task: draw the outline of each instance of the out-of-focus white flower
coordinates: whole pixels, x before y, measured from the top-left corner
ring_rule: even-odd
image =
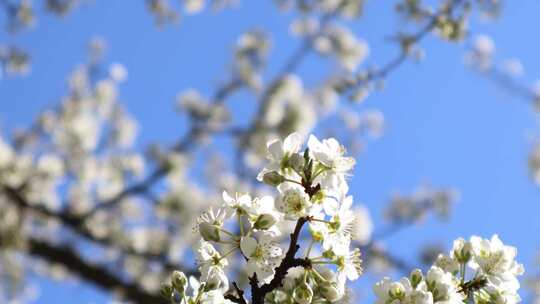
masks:
[[[117,99],[118,93],[117,87],[115,82],[109,79],[101,80],[96,84],[95,91],[96,98],[100,103],[104,104],[108,104],[110,108],[112,102],[113,102]],[[110,111],[104,111],[107,113],[111,112]]]
[[[362,245],[368,243],[371,239],[372,234],[373,230],[373,223],[368,209],[363,205],[357,205],[353,210],[354,218],[354,222],[351,229],[352,239],[358,242]]]
[[[0,136],[0,168],[3,168],[10,164],[14,156],[14,152],[11,146],[6,143]]]
[[[113,63],[109,68],[109,74],[111,78],[115,81],[119,83],[126,81],[128,74],[127,69],[121,64],[117,63]]]
[[[455,259],[449,256],[441,254],[439,254],[436,259],[434,265],[440,268],[446,272],[448,272],[454,274],[458,273],[458,272],[460,268],[460,263]]]
[[[490,36],[484,35],[479,35],[474,38],[472,48],[465,58],[467,64],[482,71],[486,70],[491,68],[493,56],[495,52],[495,45],[493,41]]]
[[[384,130],[385,125],[385,121],[384,116],[382,112],[378,110],[369,110],[361,114],[362,127],[368,132],[368,134],[375,138],[380,137]]]
[[[292,75],[287,75],[280,80],[278,84],[274,87],[271,93],[265,114],[263,118],[266,125],[270,126],[274,126],[283,120],[286,114],[287,105],[295,103],[302,100],[304,93],[303,85],[301,79],[296,75],[290,74]]]
[[[504,73],[511,77],[517,77],[522,76],[524,72],[524,68],[522,63],[521,62],[518,58],[510,58],[505,60],[504,60],[502,64],[502,69]]]
[[[369,45],[363,40],[359,39],[351,32],[347,28],[336,26],[326,26],[320,35],[315,39],[314,44],[315,49],[322,54],[327,55],[335,56],[340,65],[348,71],[354,71],[358,66],[369,54]]]
[[[484,35],[479,35],[475,37],[474,42],[474,50],[481,54],[485,56],[490,56],[494,53],[495,49],[495,45],[493,41],[490,36]]]
[[[39,158],[37,166],[39,170],[55,178],[60,177],[64,172],[64,166],[63,162],[58,156],[51,154],[47,154],[43,155]]]
[[[184,2],[184,8],[187,14],[194,14],[199,12],[203,10],[205,6],[205,0],[183,0]]]
[[[293,21],[290,26],[290,32],[295,35],[300,36],[306,36],[314,34],[318,29],[319,25],[318,21],[316,19],[310,18],[300,18]]]
[[[127,148],[131,147],[134,143],[137,136],[138,130],[138,125],[136,121],[130,117],[126,115],[122,115],[116,119],[115,118],[114,125],[114,141],[118,146],[123,148]]]

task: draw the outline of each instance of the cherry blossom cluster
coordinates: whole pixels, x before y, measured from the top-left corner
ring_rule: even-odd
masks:
[[[453,247],[449,255],[439,255],[434,264],[425,274],[419,269],[413,270],[408,277],[403,278],[397,282],[393,282],[390,278],[386,277],[374,286],[374,291],[377,297],[376,304],[393,303],[420,303],[425,304],[434,303],[457,304],[465,303],[492,304],[511,304],[520,302],[520,298],[517,292],[520,286],[517,276],[524,274],[524,266],[515,261],[517,251],[515,247],[504,245],[496,234],[490,239],[484,239],[477,236],[472,236],[469,241],[460,238],[454,241]]]
[[[307,143],[307,149],[302,150],[303,141],[300,133],[293,133],[283,140],[274,140],[267,143],[268,161],[258,176],[258,180],[277,188],[277,196],[267,196],[254,197],[245,193],[223,193],[223,201],[220,207],[207,210],[197,219],[194,230],[201,238],[195,250],[200,277],[200,283],[192,278],[190,285],[196,291],[190,296],[186,295],[187,280],[184,274],[175,271],[171,284],[166,284],[162,289],[165,296],[176,303],[190,303],[196,299],[202,303],[210,303],[203,299],[220,297],[219,301],[211,303],[244,302],[244,292],[234,283],[235,290],[229,291],[230,283],[227,277],[230,260],[241,257],[245,264],[244,271],[250,282],[252,302],[289,303],[335,302],[344,296],[346,282],[355,280],[362,274],[362,263],[360,250],[351,246],[352,239],[365,238],[358,230],[358,212],[352,211],[353,199],[348,193],[347,177],[355,163],[355,159],[345,156],[345,148],[334,138],[320,140],[311,134]],[[302,233],[303,224],[308,224],[309,234]],[[290,245],[287,250],[283,245],[284,241]]]

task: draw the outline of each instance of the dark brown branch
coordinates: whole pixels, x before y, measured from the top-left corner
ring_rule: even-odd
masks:
[[[258,286],[258,280],[256,274],[250,278],[250,282],[252,294],[252,304],[263,304],[266,294],[282,286],[283,280],[287,274],[288,270],[295,267],[301,266],[305,268],[309,268],[312,266],[311,261],[307,258],[303,259],[295,258],[296,253],[299,248],[298,241],[303,225],[311,219],[311,217],[300,217],[297,222],[294,230],[291,234],[289,247],[284,258],[280,264],[275,270],[274,278],[268,283]]]
[[[225,298],[230,300],[236,303],[241,304],[247,304],[247,303],[244,297],[244,291],[238,287],[237,283],[235,282],[233,282],[233,286],[237,294],[236,296],[232,294],[229,294],[225,295]]]
[[[98,265],[92,264],[82,259],[72,248],[66,247],[59,247],[37,239],[28,239],[27,243],[30,254],[43,259],[50,263],[60,264],[66,267],[70,272],[102,289],[115,293],[119,293],[120,296],[135,303],[145,304],[152,303],[165,303],[163,299],[157,294],[153,294],[146,291],[134,282],[126,282],[106,269]]]
[[[468,296],[467,297],[471,296],[473,292],[477,291],[482,288],[485,287],[488,282],[486,278],[482,276],[480,276],[466,282],[462,282],[460,285],[459,292],[466,293],[464,294]]]

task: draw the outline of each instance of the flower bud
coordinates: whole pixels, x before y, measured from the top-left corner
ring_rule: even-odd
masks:
[[[265,230],[268,229],[274,225],[277,221],[276,217],[270,214],[260,214],[254,224],[254,228],[261,230]]]
[[[445,255],[441,254],[440,253],[435,262],[435,266],[436,266],[440,268],[447,272],[454,274],[458,273],[460,266],[459,262],[457,260]]]
[[[228,280],[224,273],[221,271],[217,271],[213,270],[215,271],[210,271],[207,278],[206,279],[206,286],[205,290],[209,290],[218,289],[222,290],[224,292],[228,290],[229,286]]]
[[[161,284],[160,292],[162,296],[163,297],[169,300],[172,297],[173,293],[173,288],[171,285],[163,283],[164,284]]]
[[[172,275],[172,280],[171,278],[173,288],[180,293],[184,293],[187,285],[187,279],[186,275],[182,272],[178,271],[174,271]]]
[[[422,271],[419,269],[415,269],[411,272],[410,277],[410,281],[413,288],[416,288],[418,285],[423,279]]]
[[[304,162],[305,164],[304,159],[302,155],[295,153],[289,157],[289,158],[287,162],[287,166],[298,172],[303,172]]]
[[[319,290],[323,297],[329,301],[329,302],[333,302],[337,301],[343,296],[339,291],[335,284],[331,282],[327,281],[322,281],[319,285]]]
[[[294,289],[293,294],[293,296],[295,303],[302,304],[310,304],[312,300],[313,296],[313,291],[310,286],[306,283],[304,283],[306,282],[302,283]]]
[[[464,264],[468,263],[472,256],[472,244],[469,242],[461,238],[455,240],[453,246],[453,254],[455,259],[460,263]]]
[[[219,229],[215,226],[206,222],[203,222],[199,224],[199,230],[202,237],[205,241],[212,241],[219,242],[220,240]]]
[[[402,298],[406,295],[405,294],[404,288],[402,284],[397,282],[393,282],[390,287],[389,294],[392,299],[404,299]]]
[[[278,173],[274,171],[270,171],[272,172],[268,172],[263,175],[263,182],[269,185],[273,186],[277,186],[285,181],[285,178],[281,175]]]

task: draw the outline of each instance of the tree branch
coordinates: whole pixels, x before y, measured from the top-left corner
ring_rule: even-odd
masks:
[[[244,291],[239,288],[236,282],[233,282],[233,286],[236,291],[237,295],[238,296],[235,296],[231,294],[225,295],[225,298],[230,300],[236,303],[241,304],[247,304],[247,303],[244,297]]]
[[[102,245],[111,247],[118,246],[113,240],[107,237],[100,237],[95,235],[88,230],[80,219],[66,212],[57,212],[38,204],[29,204],[18,190],[4,185],[1,190],[20,208],[29,210],[35,212],[40,215],[52,219],[60,220],[64,227],[69,229],[78,235],[88,240]],[[159,261],[163,265],[166,270],[171,271],[178,269],[182,269],[187,275],[196,274],[196,270],[184,267],[171,262],[168,258],[166,254],[147,252],[142,252],[136,251],[131,248],[120,247],[123,253],[136,256],[147,259]]]
[[[299,236],[303,226],[306,222],[310,221],[311,217],[300,217],[297,222],[294,230],[291,234],[289,247],[284,258],[280,264],[275,270],[274,278],[268,283],[258,286],[258,280],[256,274],[250,278],[250,282],[252,295],[252,304],[263,304],[266,294],[282,286],[282,282],[287,274],[288,270],[294,267],[301,266],[305,268],[309,268],[312,266],[311,262],[308,258],[300,259],[294,257],[300,247],[298,243]]]
[[[72,273],[102,289],[115,293],[119,293],[122,297],[136,303],[144,304],[153,303],[165,303],[163,299],[157,294],[153,294],[146,291],[137,284],[130,282],[126,282],[108,271],[108,270],[98,265],[91,264],[82,259],[72,248],[66,247],[59,247],[37,239],[27,239],[30,254],[44,259],[51,263],[55,263],[63,265]]]
[[[339,92],[343,93],[354,88],[366,85],[376,80],[385,78],[387,75],[395,70],[403,64],[409,56],[409,55],[403,47],[397,56],[390,60],[380,68],[368,71],[367,74],[360,74],[352,81],[344,81],[341,83],[337,83],[334,89]],[[407,41],[411,46],[419,42],[435,29],[438,23],[440,18],[448,14],[451,14],[457,7],[463,3],[463,0],[453,0],[447,5],[432,15],[428,23],[422,28],[407,38]]]
[[[82,220],[89,218],[98,211],[104,209],[109,209],[115,206],[124,199],[132,195],[142,193],[148,190],[169,173],[170,169],[166,164],[161,164],[143,180],[128,187],[111,199],[97,205],[87,213],[81,216]],[[219,129],[216,130],[209,127],[206,121],[200,122],[193,122],[188,131],[180,141],[174,145],[173,150],[177,152],[186,152],[195,148],[196,139],[208,133],[214,133],[221,130]],[[215,93],[212,99],[213,106],[217,106],[223,104],[227,98],[235,91],[241,87],[242,83],[238,79],[233,79],[225,85],[219,88]]]

